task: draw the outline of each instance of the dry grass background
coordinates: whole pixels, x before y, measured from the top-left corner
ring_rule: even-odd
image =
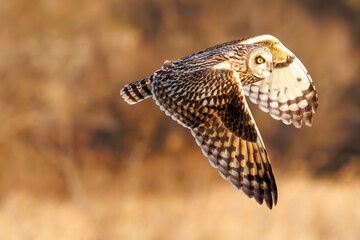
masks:
[[[360,233],[360,133],[359,38],[360,4],[358,0],[330,1],[313,1],[314,6],[307,1],[234,1],[228,0],[215,2],[178,0],[174,1],[136,0],[77,1],[59,0],[13,0],[0,3],[0,239],[281,239],[357,239]],[[159,67],[165,59],[175,59],[218,43],[262,33],[270,33],[276,36],[302,60],[312,75],[319,93],[320,105],[312,128],[294,129],[272,119],[252,104],[251,107],[271,157],[279,189],[279,204],[271,211],[247,198],[222,179],[202,155],[190,133],[165,116],[151,100],[132,106],[124,104],[118,92],[124,84],[146,77]]]

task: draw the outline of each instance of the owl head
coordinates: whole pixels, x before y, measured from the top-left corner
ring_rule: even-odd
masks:
[[[261,79],[265,79],[265,78],[269,77],[272,72],[273,69],[272,56],[270,52],[267,48],[260,46],[252,50],[249,54],[248,61],[247,63],[251,73],[254,77]]]

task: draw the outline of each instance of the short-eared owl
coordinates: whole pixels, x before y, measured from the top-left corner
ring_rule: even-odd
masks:
[[[241,189],[249,197],[254,197],[260,205],[264,200],[269,208],[277,203],[277,189],[270,161],[259,131],[245,99],[245,94],[253,102],[259,105],[260,109],[268,113],[275,119],[299,128],[304,124],[310,126],[318,105],[318,97],[310,75],[300,60],[277,39],[270,35],[261,35],[254,37],[237,40],[214,46],[174,61],[165,61],[161,68],[145,79],[127,85],[119,92],[128,104],[134,104],[152,96],[156,103],[166,114],[191,131],[202,151],[213,167],[217,168],[223,178],[228,179],[236,189]]]

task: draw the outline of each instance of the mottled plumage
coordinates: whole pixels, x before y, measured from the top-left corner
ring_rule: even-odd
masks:
[[[269,158],[260,134],[245,99],[245,94],[264,111],[269,113],[274,118],[300,128],[303,122],[310,127],[312,123],[312,117],[316,110],[318,101],[316,92],[310,76],[301,62],[273,36],[267,35],[262,35],[256,37],[237,40],[214,46],[174,61],[165,61],[162,67],[149,77],[134,83],[125,86],[120,93],[126,102],[133,104],[152,96],[156,103],[169,116],[185,127],[190,129],[193,136],[212,166],[218,168],[220,175],[231,182],[235,188],[240,189],[249,197],[254,197],[261,205],[264,200],[270,209],[277,201],[277,189]]]

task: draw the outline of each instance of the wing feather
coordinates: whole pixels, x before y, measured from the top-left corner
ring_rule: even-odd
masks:
[[[269,158],[257,127],[245,99],[238,75],[235,71],[220,69],[209,69],[205,71],[181,73],[174,75],[164,72],[157,72],[157,79],[153,84],[154,99],[161,108],[175,120],[191,130],[193,136],[212,166],[216,168],[224,179],[228,179],[236,189],[241,189],[249,198],[254,197],[257,202],[262,204],[264,200],[270,209],[277,201],[277,189]]]
[[[261,35],[256,37],[244,39],[241,44],[259,44],[268,47],[273,57],[273,61],[274,69],[272,74],[267,79],[244,86],[244,92],[252,102],[258,104],[261,110],[269,113],[274,119],[281,120],[286,124],[292,124],[299,129],[303,122],[308,126],[312,126],[313,114],[316,112],[318,104],[318,98],[316,90],[310,75],[300,60],[277,39],[270,35]]]

